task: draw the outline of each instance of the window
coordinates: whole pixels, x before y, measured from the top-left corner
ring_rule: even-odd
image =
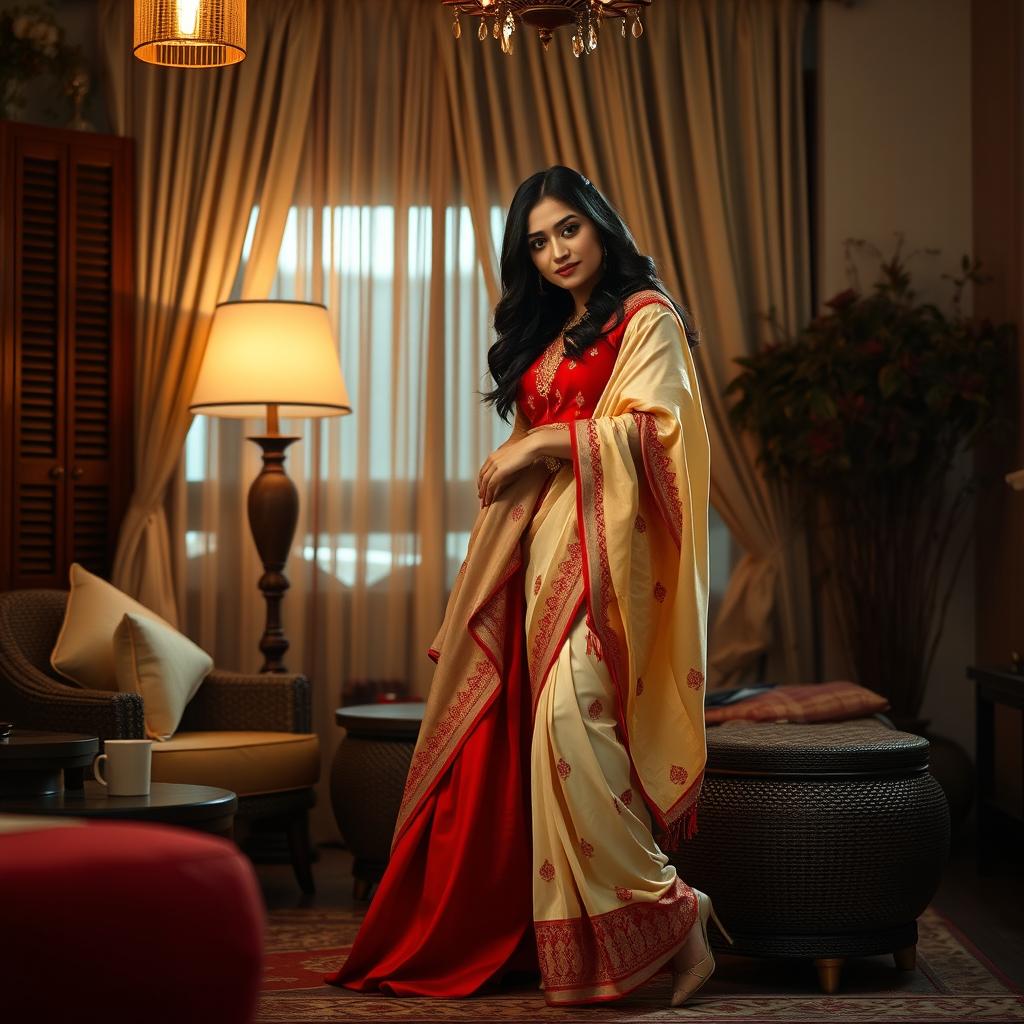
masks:
[[[317,526],[297,532],[292,554],[308,561],[343,588],[393,586],[420,562],[416,524],[418,491],[424,472],[424,432],[431,403],[443,402],[444,479],[428,484],[443,488],[448,586],[453,586],[477,511],[476,476],[484,457],[508,436],[510,428],[476,394],[489,386],[485,353],[491,338],[491,308],[479,264],[470,211],[465,207],[449,207],[437,218],[429,206],[410,207],[400,220],[391,206],[337,206],[325,208],[317,225],[313,209],[293,207],[287,220],[271,297],[305,299],[324,294],[336,323],[342,367],[353,403],[354,415],[333,420],[282,421],[281,429],[303,438],[289,453],[287,466],[304,506],[315,500],[328,512]],[[203,484],[225,475],[238,480],[238,465],[220,466],[221,461],[241,460],[244,434],[263,429],[256,420],[241,427],[196,415],[185,444],[185,476],[188,486],[186,549],[189,560],[216,555],[216,528],[202,528],[212,499]],[[431,351],[427,328],[435,256],[432,232],[444,224],[444,351]],[[728,530],[712,508],[710,515],[711,537],[712,603],[723,592],[731,570],[732,544]],[[233,297],[238,298],[260,211],[251,214]],[[506,213],[496,205],[491,211],[492,238],[501,240]],[[403,272],[396,276],[396,250],[407,250]],[[428,375],[432,359],[444,360],[442,376]],[[427,379],[442,379],[443,394],[431,393]],[[353,522],[368,524],[364,533],[351,532]],[[322,256],[318,262],[309,257],[317,243]],[[395,315],[403,317],[402,331],[395,332]],[[313,273],[320,274],[319,288],[314,287]]]

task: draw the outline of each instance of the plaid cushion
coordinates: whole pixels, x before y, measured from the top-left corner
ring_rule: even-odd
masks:
[[[863,717],[888,710],[891,705],[885,698],[850,681],[834,681],[820,684],[778,686],[769,691],[730,705],[705,708],[705,723],[710,724],[737,719],[755,721],[784,722],[808,722],[839,721]]]

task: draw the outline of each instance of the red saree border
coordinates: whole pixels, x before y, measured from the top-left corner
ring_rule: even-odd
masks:
[[[683,944],[698,915],[696,892],[677,876],[665,893],[655,901],[636,901],[599,915],[534,922],[538,955],[546,1001],[551,1005],[597,1002],[621,997],[645,982],[665,964]]]
[[[597,429],[592,420],[578,421],[570,435],[573,460],[577,483],[577,506],[578,528],[582,544],[586,596],[592,627],[607,657],[608,668],[615,686],[623,743],[634,767],[626,716],[623,686],[624,667],[618,635],[611,626],[608,612],[613,596],[613,588],[608,557],[604,500],[604,477]],[[659,829],[658,844],[664,852],[675,852],[683,838],[690,839],[697,832],[697,802],[705,772],[699,772],[678,800],[663,813],[644,787],[641,775],[636,771],[638,787]],[[598,561],[596,578],[591,549],[592,542],[596,545]],[[581,455],[581,449],[585,434],[586,447]]]
[[[661,303],[669,309],[673,308],[668,298],[662,293],[654,289],[644,289],[628,296],[624,302],[624,315],[616,330],[623,331],[634,313],[645,306],[655,302]],[[600,337],[607,333],[614,324],[616,315],[614,312],[605,323],[598,335]]]
[[[675,473],[671,468],[671,460],[658,436],[656,420],[653,413],[637,410],[632,413],[638,428],[645,471],[656,499],[656,503],[677,548],[681,550],[681,539],[684,520],[684,515]]]
[[[517,544],[499,582],[470,619],[466,629],[484,655],[473,663],[468,675],[446,708],[445,715],[413,756],[406,779],[391,845],[392,850],[429,794],[452,762],[475,723],[491,704],[500,691],[502,662],[475,629],[474,624],[481,614],[492,636],[503,637],[490,607],[496,600],[503,615],[507,605],[506,587],[522,566],[521,547]],[[453,735],[458,735],[441,768],[435,767],[444,755]],[[467,718],[473,712],[473,718],[468,726],[463,727]],[[477,707],[483,694],[487,696],[482,706]],[[429,777],[429,781],[424,787],[423,779]]]
[[[533,640],[530,645],[529,666],[532,694],[532,707],[535,714],[545,680],[582,602],[584,590],[582,575],[582,542],[578,540],[568,542],[565,558],[559,562]]]
[[[562,647],[566,641],[581,607],[583,607],[585,600],[585,590],[582,584],[582,576],[578,579],[579,587],[571,604],[569,613],[562,618],[563,623],[558,640],[553,646],[552,651],[545,670],[539,679],[538,685],[533,695],[531,710],[532,714],[531,720],[535,725],[537,709],[544,685]]]
[[[391,848],[392,852],[401,835],[413,820],[415,812],[440,778],[471,731],[471,726],[463,731],[441,769],[437,771],[422,793],[416,794],[424,778],[432,771],[437,761],[444,755],[448,742],[462,725],[486,691],[495,672],[492,664],[485,656],[477,661],[470,676],[456,694],[456,703],[449,705],[446,716],[426,740],[422,748],[414,754],[406,779]],[[488,698],[474,720],[488,708],[501,690],[496,686],[491,688]]]
[[[597,634],[614,686],[623,742],[634,767],[627,725],[626,706],[620,669],[621,648],[608,620],[608,610],[612,597],[612,584],[608,559],[604,509],[603,478],[597,429],[592,420],[576,421],[575,428],[570,434],[572,454],[577,485],[576,501],[577,505],[578,531],[582,545],[585,594],[592,631]],[[637,772],[638,785],[646,803],[652,808],[659,823],[662,819],[656,804],[645,790]],[[593,565],[591,546],[592,538],[597,542],[598,566]],[[586,433],[586,459],[581,454],[581,436]],[[592,509],[592,519],[586,512]]]

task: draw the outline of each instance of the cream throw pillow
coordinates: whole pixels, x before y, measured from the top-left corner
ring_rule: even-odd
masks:
[[[107,582],[74,563],[70,570],[70,591],[63,624],[50,658],[53,668],[72,682],[86,688],[113,691],[118,690],[113,650],[113,636],[125,614],[129,612],[173,628],[161,618]]]
[[[135,692],[141,694],[144,704],[145,728],[148,737],[158,740],[170,739],[178,727],[187,704],[213,666],[212,658],[189,639],[165,623],[128,611],[115,631],[113,641],[118,689],[123,692]]]

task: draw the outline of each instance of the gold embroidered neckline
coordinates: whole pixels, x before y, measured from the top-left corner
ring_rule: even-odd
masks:
[[[545,350],[535,372],[535,388],[538,394],[547,397],[559,365],[565,356],[564,344],[565,332],[573,328],[583,320],[587,313],[586,309],[582,314],[576,314],[567,321],[558,335]]]
[[[535,388],[538,394],[546,397],[549,393],[557,369],[564,355],[564,336],[560,334],[550,343],[536,369],[535,374]]]

